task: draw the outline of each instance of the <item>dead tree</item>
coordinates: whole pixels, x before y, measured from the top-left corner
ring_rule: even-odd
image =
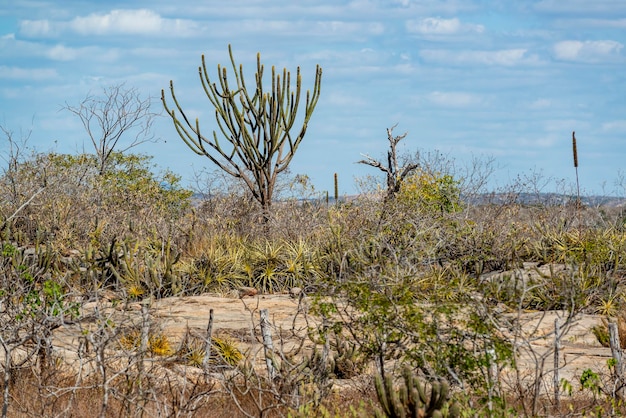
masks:
[[[367,155],[363,155],[366,159],[357,162],[381,169],[386,175],[387,187],[387,192],[386,199],[392,199],[400,190],[402,181],[419,166],[417,163],[410,163],[400,167],[398,160],[397,151],[396,147],[399,142],[407,136],[406,131],[403,135],[393,136],[393,130],[397,125],[387,129],[387,133],[390,146],[387,156],[387,166],[379,161]]]
[[[96,154],[99,165],[98,169],[100,174],[104,174],[110,167],[111,155],[115,152],[124,152],[146,142],[155,142],[156,140],[151,130],[154,118],[158,115],[150,111],[152,97],[142,98],[139,92],[133,88],[127,88],[123,83],[103,88],[103,96],[95,96],[90,94],[77,106],[66,105],[62,108],[76,115],[84,126]],[[128,140],[120,141],[128,136]]]

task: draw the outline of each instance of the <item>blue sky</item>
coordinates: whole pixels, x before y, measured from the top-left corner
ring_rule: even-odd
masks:
[[[318,190],[332,190],[333,173],[338,172],[341,194],[356,192],[355,179],[378,171],[356,163],[365,154],[381,158],[387,149],[386,128],[398,124],[395,133],[408,132],[403,151],[441,151],[463,164],[482,156],[495,158],[498,168],[490,182],[496,188],[535,171],[550,179],[574,181],[570,132],[577,131],[581,185],[584,193],[612,193],[626,156],[626,3],[622,0],[387,0],[313,0],[151,1],[6,0],[0,4],[0,125],[16,133],[32,129],[30,145],[41,151],[77,152],[90,144],[78,118],[60,107],[79,104],[89,93],[100,94],[103,87],[122,83],[156,99],[172,78],[181,103],[208,128],[215,127],[213,111],[201,88],[196,70],[204,53],[213,76],[218,63],[228,64],[227,44],[232,44],[235,57],[252,75],[258,51],[264,64],[294,71],[300,65],[305,89],[312,87],[316,63],[323,68],[322,94],[305,137],[291,166],[292,172],[309,175]],[[136,150],[154,156],[154,161],[191,181],[194,172],[210,165],[209,160],[192,154],[177,136],[170,120],[164,117],[155,123],[155,134],[165,141]],[[162,111],[157,99],[152,110]],[[1,137],[0,153],[7,145]]]

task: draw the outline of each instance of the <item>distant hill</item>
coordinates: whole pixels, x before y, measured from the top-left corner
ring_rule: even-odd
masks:
[[[478,205],[485,204],[509,204],[514,203],[526,205],[546,205],[555,206],[573,204],[576,200],[576,196],[553,193],[485,193],[470,197],[466,196],[462,198],[465,202]],[[581,202],[584,206],[591,207],[610,207],[615,208],[626,207],[626,198],[610,196],[581,196]],[[194,193],[191,200],[196,204],[198,204],[208,197],[200,193]],[[347,202],[358,198],[358,195],[344,195],[339,198],[339,202]],[[326,203],[326,198],[314,198],[310,199],[297,199],[299,200],[314,203]],[[334,197],[328,197],[328,203],[332,204],[336,203]],[[277,200],[276,203],[282,202]]]
[[[471,204],[494,204],[515,203],[529,205],[549,205],[554,206],[572,204],[576,202],[576,196],[553,193],[485,193],[474,197],[463,199]],[[609,196],[581,196],[580,200],[583,205],[589,207],[626,207],[626,198]]]

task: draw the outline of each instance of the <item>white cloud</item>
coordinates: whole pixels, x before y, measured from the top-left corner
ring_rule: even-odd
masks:
[[[352,22],[346,21],[333,20],[329,21],[302,22],[297,25],[292,21],[281,21],[283,31],[287,29],[300,33],[304,32],[312,36],[322,36],[352,35],[356,34],[363,35],[367,34],[374,35],[379,35],[384,33],[384,25],[377,22]],[[266,21],[255,21],[254,29],[257,31],[261,30],[266,31]]]
[[[256,18],[237,21],[237,37],[254,36],[281,38],[287,37],[291,40],[295,37],[305,39],[307,43],[320,38],[341,39],[345,42],[348,38],[353,39],[365,40],[370,36],[378,36],[384,34],[385,26],[379,22],[363,22],[339,20],[321,20],[309,21],[287,20],[277,20]],[[207,31],[213,36],[232,39],[233,20],[228,20],[212,22]]]
[[[425,98],[432,104],[443,107],[452,107],[456,108],[473,106],[481,104],[483,101],[481,97],[474,94],[463,92],[451,92],[433,91]]]
[[[511,66],[523,64],[535,64],[539,62],[539,58],[535,55],[528,53],[527,49],[519,48],[521,49],[510,49],[490,51],[472,50],[461,51],[447,50],[424,50],[420,51],[420,56],[427,61],[441,63],[445,64],[462,65],[470,64],[475,65],[488,65]]]
[[[35,68],[25,68],[4,66],[0,66],[0,79],[11,79],[34,80],[44,80],[56,78],[58,74],[55,69]]]
[[[22,20],[20,23],[20,33],[26,36],[32,37],[49,36],[54,36],[58,35],[58,30],[55,24],[47,20]]]
[[[568,40],[556,43],[553,48],[555,56],[558,60],[589,62],[597,62],[611,60],[619,57],[624,45],[616,41],[611,40],[589,41]]]
[[[144,35],[170,37],[204,37],[209,36],[230,37],[234,35],[239,38],[248,34],[268,34],[296,36],[334,37],[344,35],[358,36],[363,38],[369,35],[382,35],[385,31],[385,25],[378,21],[356,21],[347,15],[345,19],[276,19],[275,15],[282,17],[285,13],[271,13],[272,9],[265,7],[249,18],[238,16],[234,24],[235,16],[219,19],[213,14],[206,12],[206,19],[210,24],[203,23],[201,19],[176,19],[163,17],[158,13],[149,9],[116,9],[106,13],[94,13],[84,16],[78,16],[66,21],[40,20],[21,20],[20,25],[20,33],[27,37],[58,37],[66,33],[101,36],[108,35]],[[232,32],[235,24],[237,29],[236,34]],[[298,9],[293,12],[294,15],[302,11]]]
[[[78,51],[73,48],[64,47],[66,46],[60,44],[53,47],[47,52],[47,56],[53,60],[62,61],[70,61],[76,59],[78,55]]]
[[[392,5],[404,10],[408,9],[413,16],[420,15],[436,14],[451,15],[466,11],[474,11],[481,6],[472,1],[444,0],[394,0]],[[376,5],[380,9],[389,9],[389,0],[379,0]]]
[[[127,34],[151,34],[158,33],[164,26],[165,20],[160,17],[157,13],[146,9],[140,9],[138,10],[114,10],[109,13],[104,15],[98,14],[91,14],[85,17],[77,17],[71,21],[70,26],[74,31],[83,34],[99,34],[99,35],[112,33]]]
[[[406,22],[406,28],[408,32],[426,35],[451,35],[463,33],[480,33],[484,32],[484,26],[474,24],[462,23],[458,18],[446,19],[429,17],[419,20],[410,20]]]
[[[69,31],[83,35],[141,35],[186,36],[198,33],[199,25],[191,20],[173,19],[162,18],[158,13],[147,9],[117,9],[105,14],[95,13],[85,16],[79,16],[69,21],[31,20],[24,20],[20,22],[20,31],[23,35],[31,37],[54,37],[63,32]]]

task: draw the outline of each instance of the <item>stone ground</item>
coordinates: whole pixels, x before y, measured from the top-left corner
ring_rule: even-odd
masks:
[[[282,341],[288,349],[299,342],[298,336],[304,335],[308,326],[315,326],[315,318],[305,316],[306,308],[298,299],[285,294],[275,294],[240,298],[209,295],[165,298],[154,302],[149,311],[152,320],[172,342],[175,348],[187,332],[200,338],[205,337],[211,309],[213,310],[213,336],[228,337],[236,342],[242,351],[258,355],[262,347],[262,339],[259,326],[261,309],[268,309],[273,332],[273,339],[276,348]],[[598,373],[607,371],[607,361],[611,356],[611,350],[600,345],[590,329],[602,323],[599,315],[583,315],[576,319],[561,340],[560,377],[576,383],[583,370],[590,368]],[[535,366],[534,356],[542,356],[551,350],[554,344],[554,324],[557,317],[563,322],[564,312],[560,311],[543,312],[525,312],[522,317],[525,331],[532,343],[519,345],[523,351],[521,368],[531,370]],[[56,330],[53,343],[58,355],[71,359],[76,356],[76,347],[81,334],[75,325]],[[126,314],[138,325],[141,320],[141,306],[135,302],[122,310],[122,306],[112,307],[112,316]],[[545,370],[551,370],[554,360],[552,354],[546,357]],[[87,312],[91,307],[88,303],[84,308]],[[552,373],[545,377],[550,381]]]
[[[259,323],[261,309],[268,309],[275,348],[284,344],[286,350],[298,344],[306,333],[307,327],[316,327],[315,318],[307,317],[307,298],[300,299],[287,294],[257,295],[240,298],[235,295],[221,296],[207,294],[198,296],[172,297],[154,301],[149,310],[151,320],[171,342],[175,349],[187,333],[200,338],[205,338],[211,310],[213,311],[213,336],[228,337],[236,342],[241,351],[256,358],[257,364],[262,365],[262,340]],[[573,322],[562,338],[559,359],[560,367],[559,376],[571,382],[575,391],[579,386],[578,382],[582,372],[587,368],[608,377],[607,360],[611,358],[611,350],[600,345],[591,329],[603,322],[599,315],[582,315]],[[521,316],[526,343],[519,345],[521,354],[519,364],[522,374],[530,376],[539,358],[545,357],[544,392],[552,393],[554,332],[555,319],[559,317],[561,324],[566,314],[561,311],[525,312]],[[85,323],[57,329],[54,334],[53,344],[57,355],[71,363],[77,360],[77,347],[86,327]],[[112,301],[102,313],[111,317],[112,321],[132,321],[137,327],[141,322],[141,304],[133,303],[123,306]],[[86,314],[94,309],[94,304],[87,303],[83,308]],[[505,370],[502,375],[512,377],[511,371]],[[498,279],[494,275],[489,280]]]

